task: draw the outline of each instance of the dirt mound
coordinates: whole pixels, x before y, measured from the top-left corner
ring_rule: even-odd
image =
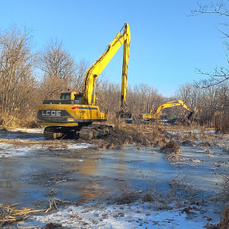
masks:
[[[105,139],[93,140],[93,143],[98,144],[100,148],[107,149],[118,149],[122,148],[125,144],[132,144],[148,146],[162,145],[168,142],[168,137],[166,134],[165,130],[159,126],[153,125],[146,125],[130,124],[132,125],[126,124],[122,124],[120,125],[116,125],[114,128],[112,133]]]
[[[166,153],[174,153],[178,154],[182,152],[180,147],[176,141],[172,139],[170,139],[170,141],[164,146],[160,148],[160,151]]]

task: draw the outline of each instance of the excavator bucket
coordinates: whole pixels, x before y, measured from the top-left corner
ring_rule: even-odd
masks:
[[[189,121],[191,119],[194,114],[193,110],[192,112],[190,112],[187,118]]]
[[[132,113],[128,111],[126,112],[122,110],[118,112],[117,113],[116,115],[119,120],[122,120],[126,122],[127,123],[132,123],[133,119],[132,121]]]

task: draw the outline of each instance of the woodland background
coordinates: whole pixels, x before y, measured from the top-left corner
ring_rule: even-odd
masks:
[[[84,75],[89,65],[83,60],[77,63],[59,40],[52,40],[39,52],[33,52],[32,34],[31,31],[14,26],[4,31],[0,31],[0,125],[5,126],[27,126],[35,123],[36,117],[36,107],[45,99],[58,99],[61,91],[66,91],[69,87],[73,91],[82,91],[82,86]],[[193,83],[188,83],[179,87],[173,97],[169,98],[159,94],[156,89],[148,85],[147,82],[132,87],[128,86],[127,93],[127,106],[132,113],[136,117],[142,113],[146,113],[164,103],[176,99],[180,99],[189,105],[192,110],[195,110],[195,122],[200,125],[204,125],[208,127],[215,127],[216,122],[219,130],[226,132],[229,128],[229,86],[227,74],[224,68],[218,68],[212,73],[204,73],[197,69],[199,74],[206,75],[208,78],[202,81]],[[109,109],[110,120],[114,120],[115,114],[120,108],[121,86],[107,81],[103,73],[96,82],[96,88],[98,100],[101,106],[105,105]],[[174,117],[184,115],[185,110],[180,107],[165,109],[163,112],[173,114]],[[132,80],[130,75],[129,80]]]

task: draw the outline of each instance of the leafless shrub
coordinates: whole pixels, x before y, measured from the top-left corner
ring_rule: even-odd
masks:
[[[220,195],[221,198],[224,203],[229,203],[229,174],[222,174],[223,178],[223,185]]]
[[[138,201],[142,202],[147,203],[156,210],[170,210],[174,208],[179,208],[184,207],[182,211],[189,211],[197,209],[194,205],[199,206],[202,204],[195,199],[194,189],[192,187],[188,182],[186,177],[179,179],[177,177],[170,181],[171,189],[166,193],[162,193],[155,189],[148,189],[144,191],[143,190],[137,191],[131,191],[127,189],[127,187],[121,189],[119,197],[114,198],[112,203],[114,202],[120,204],[130,204]]]
[[[229,99],[227,103],[227,107],[224,107],[224,109],[220,111],[219,110],[215,116],[215,129],[216,133],[229,133]]]
[[[178,175],[178,176],[171,180],[169,183],[171,187],[171,191],[170,189],[169,194],[170,198],[175,200],[184,199],[190,200],[194,198],[194,190],[192,186],[188,181],[186,176],[180,177],[179,176],[181,175]]]
[[[8,30],[0,33],[0,85],[1,83],[0,92],[0,110],[9,114],[10,112],[19,113],[27,111],[31,113],[31,110],[35,108],[32,99],[34,99],[33,94],[34,96],[33,90],[36,83],[33,70],[34,70],[34,63],[36,55],[32,53],[31,46],[31,39],[30,32],[26,30],[23,31],[16,27],[13,27]]]
[[[142,202],[153,202],[157,200],[157,198],[154,194],[150,192],[146,192],[143,196],[142,200],[144,201]]]
[[[215,118],[216,114],[220,111],[225,110],[226,105],[229,97],[228,82],[221,85],[214,86],[206,88],[202,88],[198,87],[195,85],[188,84],[182,85],[177,91],[175,96],[179,98],[188,104],[194,112],[194,116],[192,118],[192,125],[196,124],[196,123],[202,126],[214,127],[215,125]],[[226,121],[228,123],[225,119],[219,119],[219,126],[221,121],[226,125]]]
[[[46,224],[44,228],[42,229],[62,229],[63,228],[62,224],[56,223],[51,223],[53,222]]]
[[[128,204],[136,202],[139,198],[140,194],[139,192],[129,191],[125,188],[121,188],[121,193],[119,197],[117,197],[115,201],[116,201],[118,205],[127,204]]]

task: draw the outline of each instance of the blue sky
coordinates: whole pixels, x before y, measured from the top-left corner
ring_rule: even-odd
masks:
[[[225,22],[226,18],[220,17],[216,15],[202,15],[189,17],[187,16],[192,10],[197,8],[197,1],[191,0],[187,1],[179,0],[96,0],[0,0],[0,29],[4,30],[13,25],[21,27],[25,26],[32,30],[34,50],[39,51],[43,49],[52,38],[62,42],[65,49],[75,58],[76,62],[84,60],[90,65],[103,53],[107,46],[121,29],[125,22],[129,23],[131,34],[131,42],[129,68],[128,81],[128,85],[132,86],[143,83],[151,86],[164,96],[173,96],[176,90],[182,85],[186,83],[190,83],[203,77],[195,73],[195,68],[200,68],[204,71],[211,71],[217,66],[227,66],[227,61],[223,44],[223,35],[217,30],[220,22]],[[121,83],[122,56],[122,47],[104,70],[105,77],[108,81],[116,83]],[[203,3],[211,1],[200,0],[199,2]]]

